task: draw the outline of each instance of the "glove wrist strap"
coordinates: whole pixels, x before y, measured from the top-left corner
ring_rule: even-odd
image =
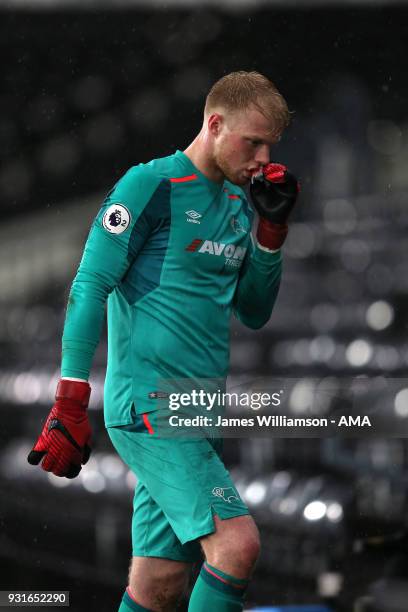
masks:
[[[276,224],[272,223],[266,219],[260,217],[257,232],[257,240],[260,245],[270,250],[277,250],[281,247],[285,240],[288,232],[288,224]]]
[[[90,384],[86,382],[70,381],[72,380],[61,379],[58,384],[55,397],[57,401],[60,400],[66,399],[77,402],[84,408],[88,407],[91,390]]]

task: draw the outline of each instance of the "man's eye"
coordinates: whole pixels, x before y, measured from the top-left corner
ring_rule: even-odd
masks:
[[[261,141],[257,140],[252,140],[251,142],[253,146],[259,146],[261,143]]]

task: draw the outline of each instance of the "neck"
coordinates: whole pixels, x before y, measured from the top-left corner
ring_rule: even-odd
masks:
[[[200,172],[210,180],[221,184],[224,180],[224,175],[217,165],[210,152],[208,143],[202,130],[187,148],[183,152],[190,160]]]

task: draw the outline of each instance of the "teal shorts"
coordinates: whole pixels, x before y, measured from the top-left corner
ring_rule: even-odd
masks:
[[[135,474],[138,481],[135,491],[132,525],[132,547],[134,556],[159,557],[188,562],[200,560],[202,556],[198,539],[215,531],[214,516],[225,519],[249,514],[249,510],[240,497],[221,459],[222,440],[202,438],[190,439],[170,439],[158,437],[147,418],[152,420],[153,414],[138,415],[138,422],[134,425],[108,428],[108,433],[118,454]]]

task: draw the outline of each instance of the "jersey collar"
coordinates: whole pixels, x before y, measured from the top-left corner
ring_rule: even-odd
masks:
[[[200,181],[205,184],[210,191],[215,194],[219,193],[224,187],[224,180],[222,183],[218,183],[207,178],[193,163],[185,153],[178,149],[175,154],[177,158],[181,163],[185,169],[187,174],[196,174]]]

